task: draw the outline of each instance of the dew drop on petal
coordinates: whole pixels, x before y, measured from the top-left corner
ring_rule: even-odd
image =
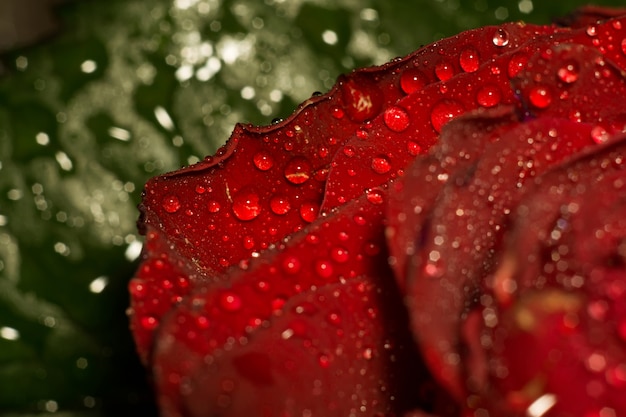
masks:
[[[345,114],[344,110],[339,107],[336,107],[332,109],[331,113],[334,118],[339,120],[343,118]]]
[[[551,104],[552,96],[550,92],[546,87],[542,86],[535,86],[530,90],[529,94],[529,98],[530,102],[534,107],[542,109],[547,107]]]
[[[287,197],[281,196],[274,196],[270,201],[270,207],[272,212],[278,215],[284,215],[290,211],[291,206],[289,201]]]
[[[497,86],[493,85],[485,85],[478,90],[476,94],[476,100],[478,104],[482,106],[487,108],[495,106],[500,103],[501,99],[501,94],[500,90]]]
[[[332,263],[326,260],[322,260],[315,263],[315,270],[318,275],[322,278],[327,279],[333,276],[333,268]]]
[[[620,46],[621,44],[621,49],[624,54],[626,54],[626,38],[624,38],[624,40],[623,38],[621,42]]]
[[[401,132],[405,130],[409,125],[410,120],[408,115],[406,111],[402,108],[393,106],[394,107],[387,108],[384,113],[384,122],[386,126],[390,129],[395,132]]]
[[[204,194],[206,192],[206,188],[205,187],[201,185],[197,185],[195,188],[195,192],[198,194]]]
[[[302,184],[309,180],[311,173],[311,166],[308,160],[302,157],[296,157],[289,161],[284,171],[285,178],[290,182],[297,185]]]
[[[386,157],[383,156],[373,157],[372,160],[371,167],[373,171],[379,174],[384,174],[390,171],[391,167],[391,163],[390,162]]]
[[[145,316],[141,317],[140,322],[141,327],[145,329],[146,330],[154,330],[158,327],[159,323],[159,322],[154,316],[148,315],[149,316]]]
[[[400,83],[402,91],[406,94],[410,94],[417,91],[421,90],[427,83],[427,79],[423,73],[419,70],[415,68],[409,68],[403,72],[400,78]]]
[[[343,148],[343,152],[346,157],[352,157],[355,155],[355,151],[353,147],[351,146],[347,146]]]
[[[337,246],[339,247],[333,247],[330,252],[331,256],[331,257],[334,261],[338,263],[342,263],[346,262],[349,258],[349,256],[348,252],[345,248],[341,247]]]
[[[330,358],[328,355],[324,354],[320,354],[318,357],[318,361],[319,365],[323,368],[328,368],[330,364]]]
[[[216,213],[220,211],[221,206],[219,202],[214,200],[212,200],[207,203],[207,205],[208,211],[211,213]]]
[[[454,69],[452,65],[446,62],[441,62],[435,66],[435,73],[438,79],[442,81],[444,81],[448,80],[454,76]]]
[[[508,32],[504,29],[500,28],[498,28],[494,34],[493,38],[492,39],[494,45],[498,47],[503,47],[509,44],[509,36]]]
[[[592,128],[591,133],[591,137],[594,142],[599,144],[603,143],[607,141],[609,136],[608,133],[603,127],[599,126],[596,126]]]
[[[525,68],[528,61],[528,56],[522,53],[515,53],[511,58],[508,65],[507,71],[510,78],[514,77],[521,71]]]
[[[367,190],[366,195],[367,200],[371,203],[377,205],[382,204],[384,201],[384,197],[383,193],[380,189],[374,188],[375,189],[371,189]]]
[[[579,71],[575,63],[570,63],[558,69],[557,74],[558,78],[562,81],[569,84],[573,83],[578,80]]]
[[[299,212],[300,210],[300,215],[303,220],[307,222],[312,222],[316,219],[319,210],[319,206],[314,203],[303,203],[300,207]]]
[[[442,127],[448,122],[455,117],[459,115],[464,112],[463,106],[459,102],[452,100],[448,99],[444,99],[437,103],[433,108],[431,112],[431,122],[434,128],[438,132],[440,132]]]
[[[295,274],[300,271],[301,266],[301,262],[300,261],[297,257],[293,256],[288,256],[283,260],[282,265],[282,267],[285,272],[289,274]]]
[[[235,195],[233,199],[232,206],[233,212],[238,219],[245,221],[251,220],[257,217],[261,212],[261,207],[258,194],[248,189],[243,189]]]
[[[262,151],[256,153],[253,157],[253,161],[256,168],[262,171],[266,171],[272,168],[274,164],[273,158],[268,152]]]
[[[162,206],[165,211],[169,213],[173,213],[177,212],[180,208],[181,204],[178,198],[174,195],[169,195],[165,197],[164,198],[162,202]]]
[[[410,140],[407,144],[407,149],[410,155],[415,156],[419,155],[421,153],[422,149],[420,145],[416,142]]]
[[[480,62],[477,50],[472,47],[464,49],[461,53],[459,57],[459,63],[464,72],[475,72],[479,67]]]
[[[230,312],[235,312],[239,311],[242,307],[242,301],[240,297],[236,294],[230,291],[227,291],[220,294],[219,300],[219,304],[221,308],[225,311]]]

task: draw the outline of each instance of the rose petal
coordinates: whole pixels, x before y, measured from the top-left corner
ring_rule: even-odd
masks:
[[[607,145],[586,153],[571,162],[543,175],[518,208],[521,215],[509,243],[509,249],[491,285],[494,291],[493,301],[484,307],[491,310],[492,319],[484,324],[485,336],[490,340],[485,360],[499,365],[489,366],[491,387],[482,384],[485,401],[484,406],[499,413],[521,412],[539,399],[551,399],[544,415],[601,415],[608,410],[618,416],[626,412],[626,402],[623,392],[626,382],[622,366],[626,358],[624,324],[626,320],[626,306],[622,301],[626,290],[625,253],[623,247],[626,231],[623,215],[626,205],[626,174],[623,158],[626,140],[623,135]]]

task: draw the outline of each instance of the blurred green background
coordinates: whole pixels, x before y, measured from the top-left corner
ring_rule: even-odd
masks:
[[[59,0],[33,1],[1,0],[0,15],[0,254],[0,416],[42,415],[79,416],[157,415],[146,375],[135,356],[125,314],[128,303],[126,284],[133,273],[142,246],[135,224],[142,185],[149,177],[197,161],[224,142],[237,121],[267,124],[275,117],[287,117],[297,104],[316,91],[327,91],[339,74],[356,67],[382,63],[433,41],[470,28],[510,20],[544,23],[581,5],[583,1],[394,0],[68,0],[52,8]]]

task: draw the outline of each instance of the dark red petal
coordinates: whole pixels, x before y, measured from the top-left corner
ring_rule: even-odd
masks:
[[[621,136],[538,178],[536,187],[529,191],[517,210],[520,216],[510,240],[507,253],[490,286],[493,290],[493,298],[483,306],[491,311],[484,323],[485,334],[475,333],[474,337],[486,341],[491,385],[483,385],[484,406],[502,415],[521,413],[538,398],[549,399],[544,416],[599,416],[607,412],[621,416],[626,410],[624,362],[626,358],[626,334],[623,327],[626,322],[626,253],[624,249],[626,226],[623,215],[626,208],[626,171],[624,165],[625,137]]]
[[[554,69],[555,74],[539,75],[543,69],[528,64],[528,60],[541,51],[547,59],[553,58],[545,52],[555,45],[570,43],[585,45],[598,51],[598,65],[607,65],[603,72],[611,72],[609,61],[626,70],[626,55],[622,41],[626,36],[626,29],[622,30],[623,18],[597,25],[592,29],[564,30],[515,24],[483,28],[441,41],[440,45],[434,45],[417,52],[416,59],[429,58],[428,65],[439,82],[424,85],[382,112],[379,116],[349,139],[343,151],[336,154],[329,175],[322,211],[328,210],[359,195],[365,190],[402,175],[404,168],[416,155],[426,152],[436,141],[442,126],[454,117],[477,108],[488,108],[496,105],[518,103],[516,94],[522,89],[529,108],[522,109],[533,115],[550,107],[569,112],[563,116],[581,119],[578,113],[591,108],[589,101],[579,103],[592,98],[593,92],[575,95],[588,86],[577,82],[580,69],[560,60],[562,53],[552,59],[552,65],[559,63],[560,67]],[[525,68],[538,79],[528,78],[530,87],[509,83]],[[443,60],[432,59],[429,53],[436,49],[453,51]],[[468,66],[469,57],[476,57],[476,65]],[[505,47],[500,46],[499,39],[506,39]],[[621,120],[605,122],[617,126]],[[570,55],[581,57],[577,49]],[[575,96],[570,105],[564,101]],[[414,68],[406,71],[413,76]],[[561,99],[564,105],[555,105]],[[552,87],[561,88],[556,92]]]
[[[509,86],[509,77],[507,66],[512,58],[511,53],[530,40],[555,34],[553,27],[518,24],[507,24],[497,27],[486,27],[466,32],[421,49],[412,55],[413,67],[406,68],[400,76],[400,85],[391,86],[408,95],[383,110],[381,114],[353,135],[342,150],[335,155],[329,175],[322,211],[327,211],[360,195],[367,189],[382,184],[403,174],[404,167],[418,155],[425,153],[437,140],[441,127],[454,117],[476,108],[487,108],[502,104],[511,104],[515,102],[514,92]]]
[[[208,281],[202,284],[169,315],[160,330],[154,362],[161,405],[168,415],[178,415],[179,410],[188,410],[189,415],[206,415],[220,410],[220,415],[233,415],[267,409],[268,415],[300,415],[308,409],[325,416],[342,416],[363,405],[373,412],[390,413],[427,405],[417,386],[431,384],[438,393],[415,351],[408,328],[407,317],[390,270],[385,261],[382,199],[387,197],[381,188],[376,199],[367,196],[346,205],[327,218],[320,218],[305,231],[294,235],[279,248],[268,251],[241,271],[233,271],[229,285],[217,285]],[[408,381],[420,381],[415,387]]]

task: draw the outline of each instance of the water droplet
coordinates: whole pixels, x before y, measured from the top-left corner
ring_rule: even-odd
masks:
[[[346,262],[349,258],[349,256],[348,252],[345,248],[341,247],[335,247],[330,250],[331,257],[334,261],[338,263],[342,263]]]
[[[592,26],[588,26],[586,30],[587,35],[592,37],[597,35],[597,30],[595,26],[591,25]]]
[[[295,274],[300,271],[301,266],[301,262],[300,261],[297,257],[293,256],[288,256],[283,260],[282,265],[282,267],[285,272],[289,274]]]
[[[311,166],[308,160],[302,157],[295,157],[289,162],[285,168],[284,173],[287,180],[293,184],[299,185],[309,180],[311,173]]]
[[[504,29],[500,28],[498,28],[494,34],[493,38],[492,39],[494,45],[498,47],[503,47],[509,44],[509,36],[508,32]]]
[[[384,174],[390,171],[391,167],[391,165],[388,159],[384,156],[378,156],[380,157],[376,157],[372,158],[372,160],[371,167],[373,171],[379,174]]]
[[[367,190],[366,195],[367,200],[371,203],[377,205],[382,204],[384,201],[384,195],[382,191],[382,190],[375,188]]]
[[[482,106],[487,108],[492,107],[500,103],[501,99],[501,95],[500,90],[497,86],[493,85],[485,85],[478,90],[476,97],[477,103]]]
[[[201,185],[197,185],[195,188],[195,192],[198,194],[204,194],[206,190],[206,188],[205,187]]]
[[[171,195],[167,195],[169,196],[164,197],[162,204],[163,209],[167,212],[170,213],[174,213],[178,211],[180,209],[181,205],[179,200],[177,196]]]
[[[330,364],[331,361],[329,356],[326,354],[320,354],[318,357],[318,361],[319,365],[323,368],[328,368]]]
[[[255,245],[254,238],[250,236],[245,236],[243,239],[243,244],[244,248],[248,250],[252,249]]]
[[[341,316],[336,312],[332,312],[328,314],[326,318],[329,324],[336,325],[334,326],[339,326],[341,323]]]
[[[159,321],[153,316],[150,315],[146,316],[142,316],[140,320],[140,324],[143,329],[151,331],[151,330],[155,330],[158,326],[159,325]]]
[[[318,275],[322,278],[327,279],[333,276],[333,267],[331,262],[324,260],[322,260],[315,263],[315,270]]]
[[[452,65],[446,62],[441,62],[435,66],[435,73],[438,79],[442,81],[444,81],[448,80],[454,76],[454,69]]]
[[[228,312],[235,312],[239,311],[242,307],[242,301],[240,297],[236,294],[230,291],[226,291],[219,295],[219,304],[222,309]]]
[[[274,196],[270,201],[270,207],[273,212],[278,215],[284,215],[290,211],[291,207],[290,203],[287,197],[281,196]]]
[[[269,153],[265,151],[261,151],[256,153],[253,157],[253,161],[256,168],[262,171],[266,171],[272,168],[274,164],[274,161],[272,157]]]
[[[355,155],[355,151],[353,147],[351,146],[347,146],[343,148],[343,152],[345,156],[349,157],[353,157]]]
[[[401,88],[405,94],[410,94],[420,90],[427,84],[428,80],[421,71],[415,68],[411,68],[404,71],[401,76],[400,79]]]
[[[515,53],[511,58],[509,62],[507,71],[510,78],[514,77],[525,68],[528,61],[528,56],[522,53]]]
[[[437,103],[433,108],[431,112],[431,122],[434,128],[438,132],[440,132],[442,127],[448,122],[455,117],[463,113],[464,110],[462,105],[458,102],[453,100],[448,99],[444,99]]]
[[[345,114],[344,110],[339,107],[336,107],[332,109],[331,113],[334,118],[339,120],[343,118]]]
[[[137,278],[133,278],[129,283],[129,292],[133,298],[140,299],[144,297],[147,293],[147,288],[143,280]]]
[[[359,215],[355,215],[353,218],[354,221],[357,225],[362,226],[366,224],[367,222],[367,221],[364,216]]]
[[[402,108],[393,106],[394,107],[387,108],[384,113],[384,122],[386,126],[390,129],[395,132],[401,132],[405,130],[409,125],[410,120],[408,115],[406,111]]]
[[[319,210],[319,206],[314,203],[303,203],[300,208],[300,215],[303,220],[307,222],[312,222],[316,219]]]
[[[600,126],[596,126],[592,128],[591,133],[591,137],[594,142],[599,144],[603,143],[607,141],[609,136],[608,132],[602,127]]]
[[[558,69],[557,74],[558,78],[562,81],[569,84],[577,81],[579,75],[579,71],[575,63],[570,63]]]
[[[550,105],[552,100],[552,96],[550,92],[547,87],[541,86],[535,86],[530,90],[529,95],[529,99],[531,104],[537,108],[543,109]]]
[[[233,212],[238,219],[245,221],[251,220],[257,217],[261,212],[261,207],[258,194],[249,189],[244,188],[234,196],[232,206]]]
[[[623,40],[622,38],[621,45],[621,49],[624,54],[626,54],[626,38],[624,38]]]
[[[327,157],[328,156],[330,152],[328,148],[322,146],[318,149],[318,153],[319,157],[323,159]]]
[[[340,81],[341,85],[342,98],[348,115],[354,122],[362,122],[366,120],[371,119],[378,114],[382,105],[381,93],[378,87],[366,77],[360,76],[356,76],[352,78],[344,78]]]
[[[216,200],[212,200],[207,203],[208,212],[215,213],[219,212],[221,207],[219,202],[215,201]]]
[[[478,53],[476,49],[472,47],[463,50],[459,57],[459,63],[462,69],[466,72],[475,72],[479,67],[480,62]]]
[[[362,353],[363,358],[367,360],[371,360],[373,357],[373,349],[369,347],[367,348],[365,348]]]
[[[209,319],[205,316],[201,315],[201,316],[196,317],[195,321],[198,328],[202,329],[206,329],[210,327],[210,323]]]
[[[413,141],[409,141],[407,144],[407,149],[410,155],[415,156],[419,155],[420,154],[422,150],[421,146],[417,143]]]

